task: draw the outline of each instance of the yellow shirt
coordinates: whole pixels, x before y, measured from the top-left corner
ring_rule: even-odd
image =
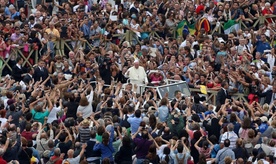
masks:
[[[60,34],[58,30],[54,28],[55,29],[50,30],[52,29],[49,28],[44,31],[48,34],[49,34],[49,35],[51,39],[49,40],[53,41],[56,41],[60,36]]]

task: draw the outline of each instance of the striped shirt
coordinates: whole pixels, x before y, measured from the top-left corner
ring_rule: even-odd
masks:
[[[230,140],[230,144],[229,148],[234,149],[236,146],[236,142],[238,138],[237,134],[233,131],[229,131],[231,132],[226,132],[222,135],[221,139],[221,143],[224,143],[225,140],[228,139]]]
[[[90,140],[90,128],[88,127],[79,127],[79,129],[80,141],[83,143],[85,143]]]

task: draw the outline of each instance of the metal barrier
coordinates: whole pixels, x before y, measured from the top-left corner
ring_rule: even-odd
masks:
[[[238,21],[240,29],[245,29],[254,27],[255,28],[260,25],[266,24],[270,23],[268,22],[268,18],[271,18],[274,24],[273,18],[276,18],[276,15],[271,15],[269,16],[259,16],[258,18],[254,18],[253,21],[255,21],[253,25],[253,26],[248,27],[245,22],[245,21],[240,20],[239,23]],[[127,42],[132,43],[133,40],[137,40],[140,43],[139,39],[136,39],[138,38],[133,36],[137,35],[133,32],[129,30],[128,30],[123,34],[116,34],[112,36],[117,37],[121,37],[120,44],[124,41],[129,41]],[[222,30],[225,22],[220,22],[219,26],[214,28],[210,33],[213,35],[216,32],[221,33],[221,28]],[[158,39],[159,35],[155,32],[157,31],[151,31],[147,33],[149,33],[149,37],[157,37]],[[172,31],[174,38],[177,38],[177,27],[173,27],[175,28],[171,28],[170,31]],[[183,36],[178,36],[181,37]]]
[[[252,20],[256,22],[252,25],[254,26],[248,27],[247,27],[245,23],[243,23],[245,22],[241,20],[239,21],[240,27],[240,28],[244,29],[242,28],[250,28],[254,27],[254,28],[258,25],[269,24],[271,23],[267,20],[270,19],[271,19],[273,23],[274,23],[273,19],[276,18],[276,15],[270,15],[264,16],[262,15],[257,18],[255,18]]]
[[[214,91],[209,89],[208,88],[206,98],[206,102],[210,102],[214,105],[216,105],[216,99],[218,91]],[[244,94],[240,93],[232,93],[231,96],[231,98],[235,99],[235,100],[247,102],[247,99],[246,99]],[[200,89],[192,88],[189,89],[193,92],[201,93]]]
[[[89,47],[91,50],[93,47],[88,41],[83,39],[81,40],[75,40],[65,39],[61,39],[59,40],[54,42],[54,44],[55,54],[59,54],[63,56],[66,56],[64,52],[65,48],[66,48],[70,51],[75,51],[81,48]],[[68,45],[71,43],[68,42],[75,42],[74,48],[72,44],[70,45],[72,46]]]
[[[9,57],[5,59],[0,58],[0,59],[3,63],[3,64],[0,69],[0,78],[2,75],[2,73],[5,67],[7,67],[11,72],[12,70],[12,69],[10,65],[9,66],[9,61],[11,60],[15,60],[19,55],[23,60],[23,62],[22,66],[25,66],[27,63],[29,66],[33,66],[32,65],[37,63],[38,62],[38,58],[39,50],[37,50],[31,49],[26,57],[25,56],[22,51],[22,47],[13,47],[10,52]],[[29,59],[32,59],[34,63],[30,63]],[[33,56],[35,58],[30,58]]]

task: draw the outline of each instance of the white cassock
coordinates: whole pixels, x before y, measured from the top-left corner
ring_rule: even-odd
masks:
[[[143,67],[139,66],[139,68],[137,69],[133,66],[131,67],[126,71],[125,76],[126,77],[130,79],[130,83],[134,84],[141,85],[148,83],[148,80],[147,75]]]

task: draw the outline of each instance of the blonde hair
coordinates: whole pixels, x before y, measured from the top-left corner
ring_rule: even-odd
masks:
[[[269,106],[266,102],[263,106],[263,110],[267,112],[269,110]]]

